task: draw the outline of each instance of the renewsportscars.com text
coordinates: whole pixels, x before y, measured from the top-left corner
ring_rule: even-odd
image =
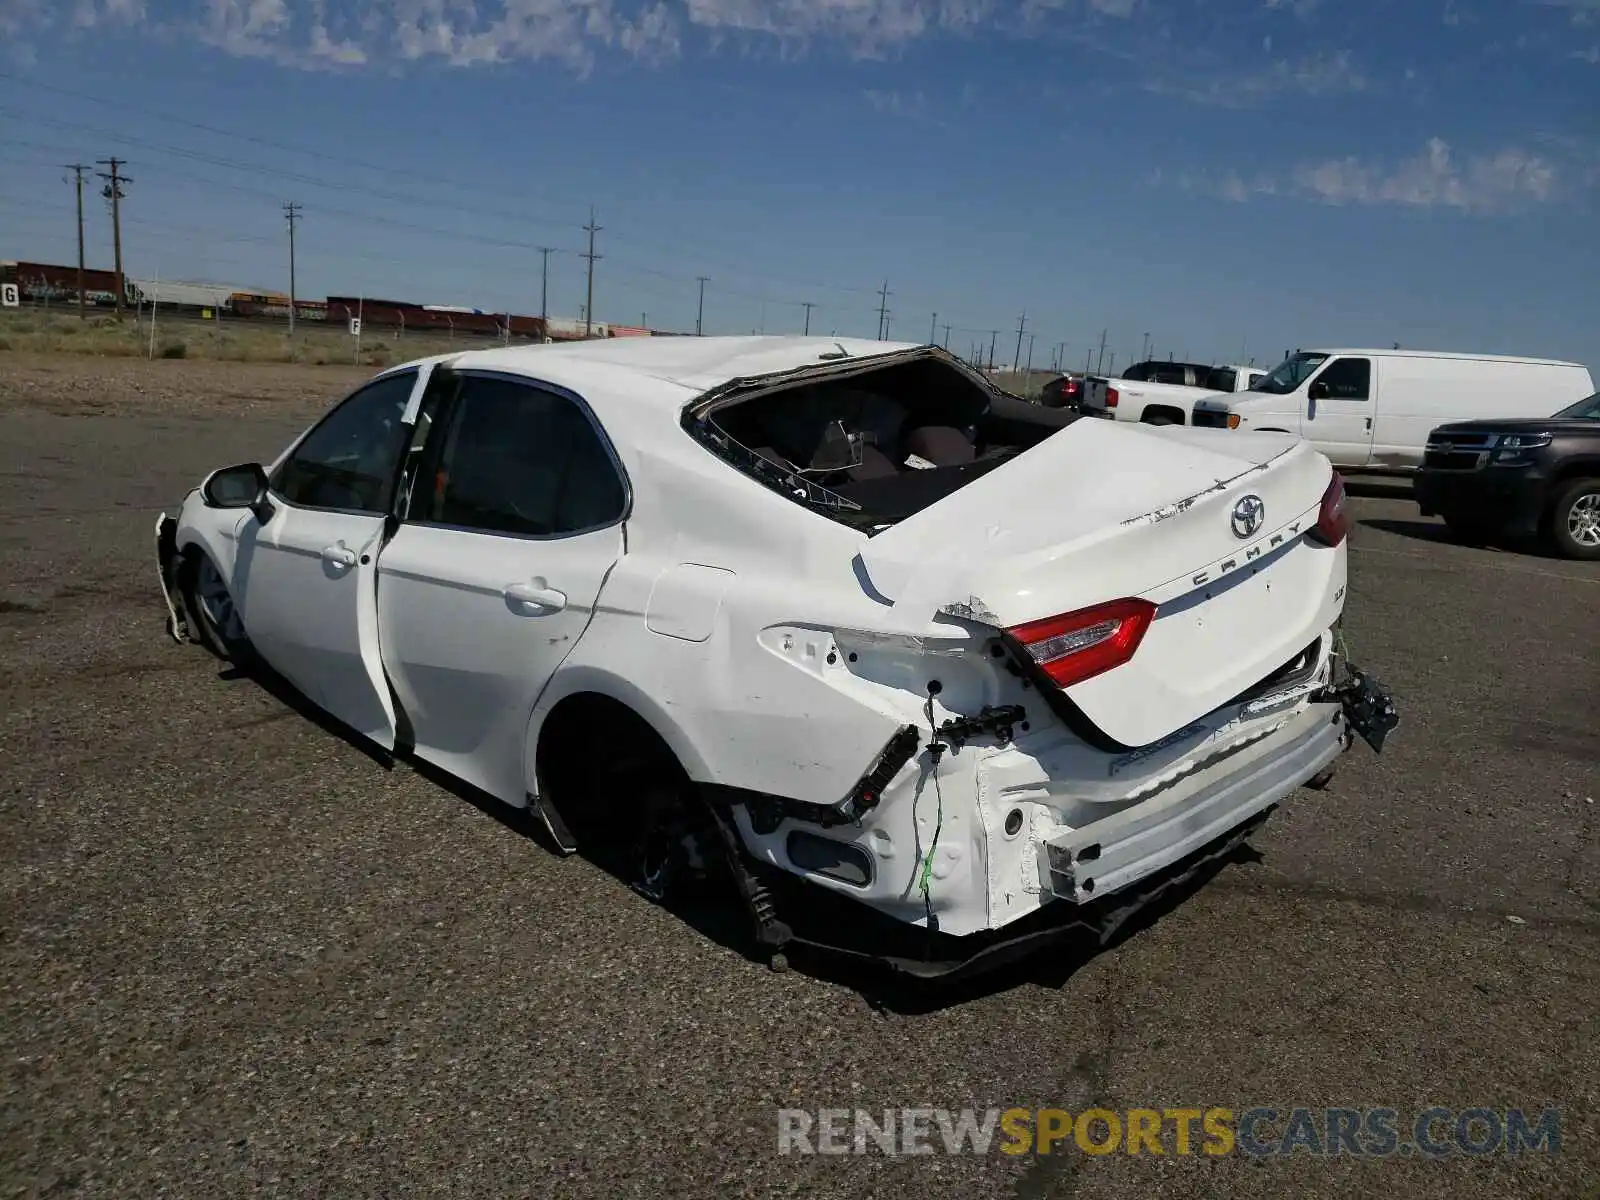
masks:
[[[779,1154],[978,1154],[1039,1155],[1065,1153],[1171,1156],[1244,1154],[1255,1157],[1311,1156],[1368,1158],[1478,1156],[1532,1152],[1560,1153],[1560,1112],[1552,1110],[1435,1107],[1407,1115],[1390,1108],[1251,1108],[1240,1111],[1223,1107],[1088,1109],[1076,1112],[1056,1108],[962,1109],[782,1109],[777,1112]]]

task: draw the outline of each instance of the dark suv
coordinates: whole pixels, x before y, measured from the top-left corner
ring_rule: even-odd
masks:
[[[1423,464],[1414,479],[1414,494],[1424,516],[1440,515],[1454,534],[1466,541],[1485,541],[1497,536],[1544,536],[1560,555],[1573,559],[1600,560],[1600,392],[1543,419],[1487,419],[1442,425],[1430,433]]]

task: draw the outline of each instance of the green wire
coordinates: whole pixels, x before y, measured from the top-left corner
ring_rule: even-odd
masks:
[[[933,857],[936,850],[942,825],[942,789],[939,782],[936,763],[934,767],[934,781],[937,799],[936,822],[935,831],[923,863],[920,881],[921,890],[926,906],[930,901],[930,888]]]

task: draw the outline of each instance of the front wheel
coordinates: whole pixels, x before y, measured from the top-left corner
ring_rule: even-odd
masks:
[[[1567,558],[1585,560],[1600,560],[1600,478],[1585,478],[1572,481],[1562,489],[1551,509],[1549,528],[1550,537],[1558,553]]]
[[[217,657],[240,666],[244,665],[251,657],[251,646],[238,610],[224,579],[207,554],[202,552],[187,561],[182,572],[185,606],[194,619],[200,641]]]

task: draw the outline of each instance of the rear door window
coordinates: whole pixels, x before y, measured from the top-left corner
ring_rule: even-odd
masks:
[[[605,442],[585,411],[568,397],[540,387],[502,378],[468,375],[463,378],[442,445],[430,495],[414,502],[412,519],[482,532],[544,538],[567,536],[620,521],[626,505],[626,489]]]

